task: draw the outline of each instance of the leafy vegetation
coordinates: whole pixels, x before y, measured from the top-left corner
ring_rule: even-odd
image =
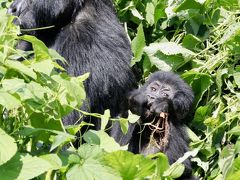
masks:
[[[226,179],[233,180],[240,175],[240,128],[239,124],[240,116],[240,14],[239,0],[181,0],[177,1],[169,0],[115,0],[117,12],[129,35],[134,55],[132,65],[138,67],[141,71],[140,79],[143,83],[152,71],[160,70],[168,70],[181,74],[182,78],[192,86],[195,94],[194,111],[189,116],[188,127],[191,140],[191,150],[170,167],[166,156],[161,153],[147,157],[136,155],[126,151],[126,147],[121,147],[103,131],[108,120],[120,121],[123,131],[126,132],[127,126],[127,119],[111,119],[107,110],[104,115],[96,114],[90,114],[102,118],[102,129],[98,131],[89,131],[82,137],[87,143],[81,145],[79,149],[74,149],[71,143],[75,140],[75,133],[83,127],[90,124],[83,123],[65,127],[62,123],[61,119],[74,109],[79,110],[85,95],[83,82],[88,76],[87,74],[79,77],[69,77],[57,63],[57,59],[66,62],[54,51],[48,48],[40,41],[33,37],[27,36],[17,36],[21,30],[12,24],[13,18],[6,15],[6,8],[10,3],[6,0],[0,0],[0,158],[0,173],[3,180],[36,178],[41,179],[127,179],[170,179],[179,177],[183,171],[182,161],[192,155],[195,175],[208,179]],[[35,56],[30,58],[29,53],[15,49],[15,44],[20,38],[32,42]],[[132,122],[136,121],[137,117],[131,114],[128,121]],[[22,57],[22,63],[15,60]],[[88,115],[85,111],[81,113]]]

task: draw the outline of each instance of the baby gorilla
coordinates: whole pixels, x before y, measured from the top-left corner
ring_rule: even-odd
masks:
[[[194,97],[192,90],[178,75],[168,72],[155,72],[150,78],[143,87],[140,88],[131,92],[129,98],[129,104],[132,112],[141,116],[133,131],[132,138],[129,143],[129,151],[136,153],[140,153],[145,155],[152,154],[159,152],[163,152],[168,156],[170,164],[174,163],[177,160],[184,155],[184,153],[188,151],[188,138],[185,127],[183,123],[186,116],[189,113]],[[188,159],[184,161],[185,169],[184,173],[180,179],[196,179],[191,175],[192,171],[191,163],[189,159]]]

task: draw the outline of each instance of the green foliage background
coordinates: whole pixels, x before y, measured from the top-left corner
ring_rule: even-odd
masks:
[[[138,67],[141,72],[139,78],[141,85],[152,72],[159,70],[172,71],[178,73],[193,89],[195,94],[194,111],[189,115],[187,123],[191,140],[191,150],[170,167],[166,157],[161,153],[147,157],[140,155],[134,155],[126,151],[126,147],[121,147],[103,131],[109,120],[120,121],[123,132],[127,130],[128,121],[135,122],[138,117],[130,115],[129,119],[110,119],[108,109],[104,115],[96,114],[90,114],[101,118],[103,128],[99,131],[89,131],[81,137],[87,142],[75,150],[71,144],[75,138],[74,134],[83,127],[92,124],[83,123],[65,127],[60,120],[74,109],[78,110],[85,96],[83,81],[87,78],[87,74],[80,77],[71,77],[57,64],[56,60],[66,61],[54,51],[48,48],[40,41],[33,37],[27,36],[18,37],[20,30],[12,24],[13,17],[6,16],[6,8],[11,3],[5,0],[0,0],[0,125],[0,177],[7,180],[16,179],[93,179],[172,179],[180,176],[184,169],[181,162],[188,157],[192,156],[195,175],[206,179],[225,179],[234,180],[240,176],[240,160],[239,156],[240,148],[240,128],[239,124],[240,114],[240,4],[238,0],[144,0],[115,0],[118,15],[128,34],[134,56],[132,60],[132,65]],[[35,55],[31,60],[26,56],[30,53],[14,49],[17,39],[22,39],[32,42]],[[24,58],[23,62],[15,61],[20,57]],[[62,151],[63,147],[69,151]],[[89,113],[81,112],[85,115]]]

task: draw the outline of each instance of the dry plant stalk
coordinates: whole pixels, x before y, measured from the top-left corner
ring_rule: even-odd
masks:
[[[159,117],[156,119],[157,117],[154,118],[152,122],[148,123],[145,124],[146,126],[147,124],[151,131],[152,130],[150,137],[150,143],[148,144],[153,144],[157,147],[158,147],[160,151],[164,152],[166,147],[168,143],[169,133],[169,126],[168,117],[168,113],[161,112]]]

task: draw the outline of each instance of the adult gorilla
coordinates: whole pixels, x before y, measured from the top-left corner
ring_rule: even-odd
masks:
[[[103,113],[105,109],[110,109],[112,117],[117,116],[121,113],[126,111],[127,105],[126,93],[133,89],[136,84],[134,76],[129,65],[132,55],[129,42],[123,28],[117,19],[111,0],[15,0],[7,12],[18,17],[15,23],[20,25],[21,29],[35,29],[30,31],[24,31],[21,33],[33,35],[43,41],[49,48],[53,48],[65,58],[69,63],[63,66],[69,74],[76,76],[81,75],[90,71],[90,76],[85,84],[87,99],[82,109],[92,112]],[[78,120],[79,116],[78,112],[74,112],[63,120],[65,124],[73,124]],[[20,41],[17,46],[20,50],[30,50],[31,46],[28,42]],[[118,142],[121,139],[118,124],[111,133]],[[100,129],[100,123],[99,119],[91,119],[91,123],[94,123],[96,129]],[[54,27],[36,31],[36,28],[49,27],[49,25]],[[90,121],[85,117],[84,121]],[[124,143],[124,137],[120,143]]]

